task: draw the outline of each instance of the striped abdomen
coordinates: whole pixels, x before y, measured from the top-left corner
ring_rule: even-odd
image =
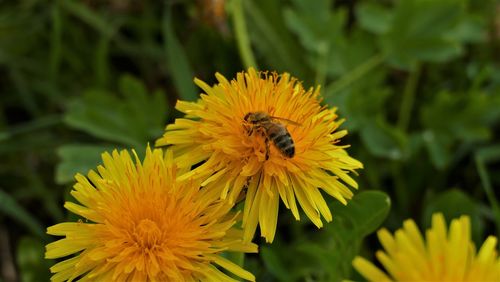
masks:
[[[273,143],[277,149],[281,152],[283,156],[290,158],[294,157],[295,151],[294,142],[291,136],[287,130],[286,127],[281,124],[277,123],[271,123],[267,128],[267,134],[269,138]]]

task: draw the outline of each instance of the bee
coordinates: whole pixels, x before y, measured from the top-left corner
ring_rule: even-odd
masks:
[[[256,112],[247,113],[244,117],[244,121],[251,126],[246,126],[247,131],[249,136],[256,132],[261,132],[261,133],[265,139],[266,149],[266,161],[269,157],[269,141],[271,140],[274,145],[285,158],[292,158],[295,154],[295,148],[293,139],[284,124],[274,121],[277,120],[282,120],[295,125],[299,125],[298,123],[282,118],[274,117],[265,112],[260,111]]]

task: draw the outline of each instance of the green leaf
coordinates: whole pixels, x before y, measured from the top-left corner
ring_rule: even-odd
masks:
[[[406,147],[407,143],[407,136],[399,129],[388,124],[382,118],[378,118],[375,120],[366,121],[363,125],[360,131],[361,139],[369,151],[375,156],[396,160],[400,160],[405,158],[408,152]]]
[[[325,85],[327,74],[331,72],[331,68],[338,69],[343,67],[342,62],[338,60],[343,49],[346,44],[346,39],[343,32],[347,19],[347,12],[343,9],[331,9],[332,1],[328,0],[321,0],[312,5],[303,1],[291,1],[294,3],[293,7],[283,9],[285,22],[289,29],[295,32],[302,45],[308,52],[304,52],[304,59],[305,57],[311,68],[315,70],[315,84]]]
[[[386,107],[386,102],[392,94],[390,88],[385,88],[378,83],[377,82],[375,77],[379,74],[370,76],[370,82],[365,79],[360,81],[348,91],[344,91],[345,99],[344,103],[339,104],[335,99],[335,95],[327,101],[330,102],[339,107],[339,109],[344,113],[341,115],[346,117],[349,126],[349,130],[358,130],[365,127],[375,126],[374,117],[379,117],[378,119],[381,119],[380,123],[384,123],[381,115]],[[338,99],[342,95],[337,95]]]
[[[484,18],[478,15],[467,15],[454,29],[450,31],[449,37],[464,42],[476,43],[485,41],[487,37],[486,22]]]
[[[161,134],[167,114],[167,108],[165,98],[162,92],[157,91],[150,95],[147,94],[145,88],[141,82],[130,76],[123,76],[120,81],[120,88],[125,98],[117,97],[107,92],[96,90],[90,90],[85,92],[82,98],[76,99],[71,102],[68,110],[64,118],[65,123],[74,128],[82,130],[96,137],[141,149],[153,138],[157,138]]]
[[[310,242],[318,246],[318,250],[311,249],[307,253],[317,259],[315,263],[324,265],[324,271],[329,272],[328,281],[335,280],[339,280],[348,278],[351,271],[351,262],[354,256],[358,254],[361,243],[364,237],[375,231],[383,223],[389,212],[391,203],[388,195],[383,192],[377,191],[364,191],[357,194],[345,206],[336,200],[329,205],[333,215],[333,221],[325,225],[324,230],[320,230],[315,241],[324,242],[325,245],[319,247],[317,243]],[[325,251],[318,251],[321,247]],[[304,252],[305,248],[299,248]]]
[[[53,260],[47,260],[44,258],[45,248],[44,243],[40,242],[40,240],[30,237],[23,237],[19,242],[17,247],[16,258],[16,263],[19,268],[20,280],[25,282],[48,281],[50,280],[50,274],[49,267],[54,263]]]
[[[432,161],[435,166],[440,169],[445,167],[450,163],[455,149],[458,145],[465,144],[472,144],[479,141],[486,141],[492,136],[491,127],[500,116],[500,96],[496,95],[491,95],[480,92],[457,92],[439,91],[429,103],[421,107],[420,119],[422,124],[425,129],[423,132],[423,139],[430,155]]]
[[[35,217],[23,208],[13,197],[2,190],[0,190],[0,212],[12,218],[22,224],[35,235],[36,235],[42,238],[46,237],[44,229]]]
[[[345,206],[338,202],[334,202],[331,206],[331,210],[334,215],[333,225],[335,225],[335,217],[341,217],[344,221],[348,221],[353,228],[354,234],[360,239],[375,231],[383,222],[387,216],[388,212],[389,212],[391,203],[388,195],[380,191],[364,191],[355,195],[353,199]],[[337,228],[341,228],[339,225]]]
[[[500,144],[495,144],[490,146],[489,146],[478,149],[476,153],[476,157],[480,159],[482,162],[487,163],[493,162],[500,161]]]
[[[278,280],[283,281],[291,281],[290,271],[289,271],[288,267],[284,264],[284,260],[276,253],[274,249],[267,246],[260,247],[260,255],[266,267]]]
[[[432,197],[425,206],[423,214],[423,226],[429,227],[431,222],[432,213],[440,212],[444,215],[448,223],[453,219],[461,216],[462,215],[469,215],[471,218],[472,235],[476,243],[480,242],[483,238],[483,234],[485,226],[483,217],[482,217],[480,208],[477,202],[462,191],[455,189],[451,189],[440,194],[433,196]]]
[[[381,63],[386,60],[379,54],[376,54],[376,47],[373,43],[376,37],[359,29],[355,29],[350,32],[348,37],[344,36],[333,44],[328,59],[328,67],[327,71],[330,76],[341,76],[331,84],[341,83],[340,80],[350,80],[350,83],[345,86],[347,86],[351,83],[356,82],[356,84],[362,83],[369,73],[372,77],[376,73],[372,70],[381,65]],[[325,87],[325,95],[329,95],[330,86]],[[378,67],[378,71],[382,73],[385,71]]]
[[[297,34],[303,46],[314,53],[323,54],[327,53],[333,42],[343,39],[342,28],[346,20],[346,13],[342,10],[338,10],[332,14],[330,8],[331,1],[327,0],[321,0],[312,5],[302,1],[293,1],[295,4],[295,8],[286,8],[284,11],[284,17],[286,25]]]
[[[283,5],[276,1],[259,0],[255,1],[242,1],[247,14],[248,28],[252,42],[273,70],[280,72],[286,71],[305,81],[311,81],[311,71],[304,57],[304,50],[296,43],[296,39],[286,26],[283,17]]]
[[[358,20],[361,27],[366,30],[377,34],[381,34],[386,32],[389,30],[393,15],[390,10],[378,4],[370,2],[360,2],[356,7],[356,16]]]
[[[383,50],[389,61],[396,66],[407,69],[411,68],[417,61],[440,62],[444,62],[460,54],[463,48],[459,39],[451,36],[450,30],[455,30],[461,23],[464,18],[465,12],[465,5],[463,0],[443,0],[439,1],[429,0],[406,0],[404,1],[398,1],[394,11],[394,16],[387,31],[382,34],[380,43]]]
[[[187,55],[183,49],[174,32],[173,25],[171,5],[166,4],[163,16],[163,28],[164,47],[166,54],[167,63],[169,67],[170,73],[173,79],[174,84],[179,96],[182,100],[195,101],[198,97],[198,92],[197,92],[193,82],[193,72],[190,67]]]
[[[102,163],[101,154],[105,152],[111,152],[114,148],[110,146],[98,145],[65,145],[58,149],[57,153],[61,160],[56,167],[56,174],[55,179],[58,184],[65,184],[74,181],[74,177],[76,173],[87,174],[89,170],[94,169],[100,164]]]
[[[363,238],[376,230],[386,218],[390,208],[390,199],[385,193],[377,191],[367,191],[356,194],[345,206],[336,200],[329,205],[333,215],[333,221],[325,224],[323,228],[311,233],[309,227],[301,221],[302,225],[297,222],[293,222],[294,228],[303,228],[296,230],[295,240],[289,243],[281,240],[281,235],[277,234],[276,240],[272,245],[261,248],[261,255],[268,270],[280,281],[301,281],[309,277],[316,277],[318,281],[339,281],[350,277],[351,268],[351,260],[358,254]]]
[[[451,149],[451,141],[446,136],[440,135],[430,130],[422,132],[422,139],[429,154],[431,161],[436,168],[440,169],[444,169],[450,163],[452,156]]]
[[[144,128],[142,132],[144,137],[155,137],[160,135],[163,131],[164,123],[168,116],[168,108],[166,102],[164,93],[160,91],[156,91],[149,95],[144,85],[137,79],[129,75],[125,75],[120,80],[119,84],[121,93],[123,93],[124,97],[127,102],[127,108],[134,117],[129,121],[131,125],[135,125],[135,129]]]

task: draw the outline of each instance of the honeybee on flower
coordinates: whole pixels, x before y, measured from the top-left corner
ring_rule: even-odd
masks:
[[[344,120],[337,119],[336,108],[329,108],[321,105],[320,88],[304,89],[301,83],[287,73],[282,74],[259,72],[251,68],[246,72],[238,73],[236,79],[229,81],[219,73],[215,74],[219,84],[211,86],[196,78],[195,83],[205,92],[197,102],[178,101],[176,108],[187,115],[183,118],[177,119],[174,124],[167,125],[165,134],[156,142],[156,146],[170,146],[174,153],[176,162],[181,168],[194,168],[179,177],[177,181],[186,181],[190,179],[203,179],[202,186],[216,197],[235,203],[242,191],[246,190],[243,218],[244,240],[251,241],[258,225],[267,242],[272,242],[275,235],[280,198],[298,221],[300,217],[297,201],[306,214],[317,227],[322,227],[321,215],[327,221],[332,221],[332,216],[320,189],[345,204],[354,195],[349,187],[358,188],[357,184],[350,174],[363,167],[362,163],[349,156],[346,151],[347,145],[339,145],[340,139],[347,134],[347,130],[337,130]]]

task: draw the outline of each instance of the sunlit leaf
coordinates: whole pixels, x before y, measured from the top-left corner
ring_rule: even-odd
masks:
[[[120,88],[125,97],[123,99],[105,91],[93,90],[86,91],[81,99],[76,99],[72,101],[66,114],[64,120],[70,126],[84,131],[94,136],[105,140],[112,141],[139,149],[145,146],[146,143],[156,138],[161,134],[167,114],[167,107],[164,95],[159,91],[155,92],[151,95],[146,93],[145,87],[136,79],[129,76],[124,76],[120,82]]]
[[[418,61],[443,62],[459,55],[463,50],[460,39],[452,37],[450,31],[458,28],[464,18],[465,5],[465,1],[459,0],[444,0],[440,1],[426,0],[408,0],[397,2],[389,28],[381,35],[381,46],[389,61],[396,66],[409,69]]]
[[[404,158],[406,153],[406,147],[407,139],[403,132],[396,128],[387,124],[383,119],[379,118],[379,119],[368,121],[364,124],[360,131],[360,135],[363,142],[367,147],[367,148],[373,155],[390,159],[398,160]]]
[[[59,148],[57,153],[61,160],[57,165],[55,178],[57,183],[62,184],[74,181],[74,177],[76,173],[87,174],[89,170],[97,168],[95,167],[102,162],[101,154],[105,152],[111,152],[114,148],[110,146],[100,145],[66,145]]]
[[[304,57],[303,49],[296,43],[296,39],[291,31],[286,26],[283,17],[283,6],[276,1],[259,0],[257,1],[243,1],[244,7],[248,15],[248,23],[247,25],[252,41],[256,48],[265,58],[267,63],[271,65],[272,69],[280,72],[287,71],[306,81],[311,81],[313,76],[309,67]]]
[[[337,202],[332,203],[331,208],[336,216],[348,221],[353,226],[354,232],[359,238],[363,238],[376,230],[384,221],[390,209],[391,204],[390,199],[385,193],[378,191],[365,191],[355,195],[353,199],[345,206]],[[335,218],[332,224],[335,225]]]
[[[356,7],[356,15],[360,25],[363,28],[374,33],[381,34],[386,32],[389,30],[393,15],[389,9],[378,4],[371,2],[360,2]]]

